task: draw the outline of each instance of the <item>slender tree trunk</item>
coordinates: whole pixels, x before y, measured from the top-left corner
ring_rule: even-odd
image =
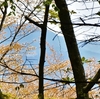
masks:
[[[42,81],[44,81],[43,77],[44,79],[43,75],[44,77],[44,68],[45,56],[46,42],[46,37],[47,27],[48,17],[49,9],[49,5],[47,5],[45,9],[44,21],[42,26],[41,29],[42,29],[41,36],[40,46],[41,50],[40,58],[39,67],[39,99],[44,99],[44,82]]]
[[[65,40],[68,50],[69,57],[71,62],[72,67],[75,80],[75,82],[86,82],[84,69],[83,66],[80,55],[77,44],[73,29],[73,28],[70,17],[68,8],[67,7],[66,1],[64,0],[55,0],[55,2],[60,11],[59,12],[59,16],[61,24],[61,29],[64,36]],[[77,99],[88,99],[89,97],[88,98],[88,93],[85,93],[83,90],[83,89],[86,85],[86,83],[76,83],[76,87]]]

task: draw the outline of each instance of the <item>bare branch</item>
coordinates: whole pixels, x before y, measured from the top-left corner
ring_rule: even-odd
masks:
[[[85,91],[87,94],[88,90],[89,92],[90,90],[96,83],[94,82],[98,82],[98,81],[100,77],[100,68],[94,77],[90,82],[84,89],[84,93]]]
[[[1,31],[4,21],[6,17],[6,14],[7,14],[7,8],[8,8],[8,4],[7,4],[7,1],[5,0],[6,3],[6,5],[4,6],[4,11],[2,12],[3,13],[3,17],[2,17],[1,24],[0,24],[0,31]],[[1,11],[2,11],[2,10]]]
[[[37,23],[39,22],[36,22],[28,17],[29,16],[25,16],[25,19],[29,21],[31,23],[32,23],[40,28],[42,28],[42,25],[40,24]]]

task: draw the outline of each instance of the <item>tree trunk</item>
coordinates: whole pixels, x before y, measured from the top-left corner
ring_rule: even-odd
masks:
[[[68,52],[72,67],[75,81],[76,83],[76,89],[77,99],[86,99],[90,98],[88,97],[88,93],[85,93],[83,90],[83,89],[86,85],[85,81],[86,82],[84,69],[83,66],[80,55],[77,44],[73,28],[70,17],[68,8],[67,7],[66,1],[64,0],[55,0],[55,2],[57,6],[59,9],[59,16],[61,24],[61,28],[62,32],[63,33],[67,48],[68,48]],[[80,82],[82,83],[77,83]]]
[[[47,28],[48,16],[49,10],[49,6],[48,4],[45,8],[45,12],[43,26],[42,24],[41,30],[42,28],[41,37],[40,45],[41,51],[40,57],[39,68],[39,99],[44,99],[44,81],[43,83],[44,79],[43,80],[44,76],[44,68],[45,56],[46,42],[46,36]]]

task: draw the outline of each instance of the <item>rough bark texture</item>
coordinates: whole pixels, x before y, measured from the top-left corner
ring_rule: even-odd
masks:
[[[64,36],[65,40],[68,50],[69,57],[71,62],[72,67],[74,76],[76,82],[86,82],[84,69],[83,66],[80,55],[77,44],[73,29],[73,28],[70,17],[66,2],[65,0],[55,0],[55,2],[57,6],[59,9],[59,16],[61,24],[61,29]],[[76,83],[76,87],[77,99],[88,99],[88,93],[85,93],[83,90],[83,89],[86,85],[86,83]]]

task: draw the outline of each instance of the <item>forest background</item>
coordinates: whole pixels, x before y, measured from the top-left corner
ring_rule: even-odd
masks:
[[[0,99],[68,99],[72,98],[83,99],[100,99],[100,75],[99,46],[100,35],[99,31],[100,23],[99,25],[100,13],[99,11],[100,7],[100,1],[96,0],[92,0],[87,1],[81,0],[58,0],[60,1],[54,0],[0,0]],[[95,52],[95,54],[92,53]]]

